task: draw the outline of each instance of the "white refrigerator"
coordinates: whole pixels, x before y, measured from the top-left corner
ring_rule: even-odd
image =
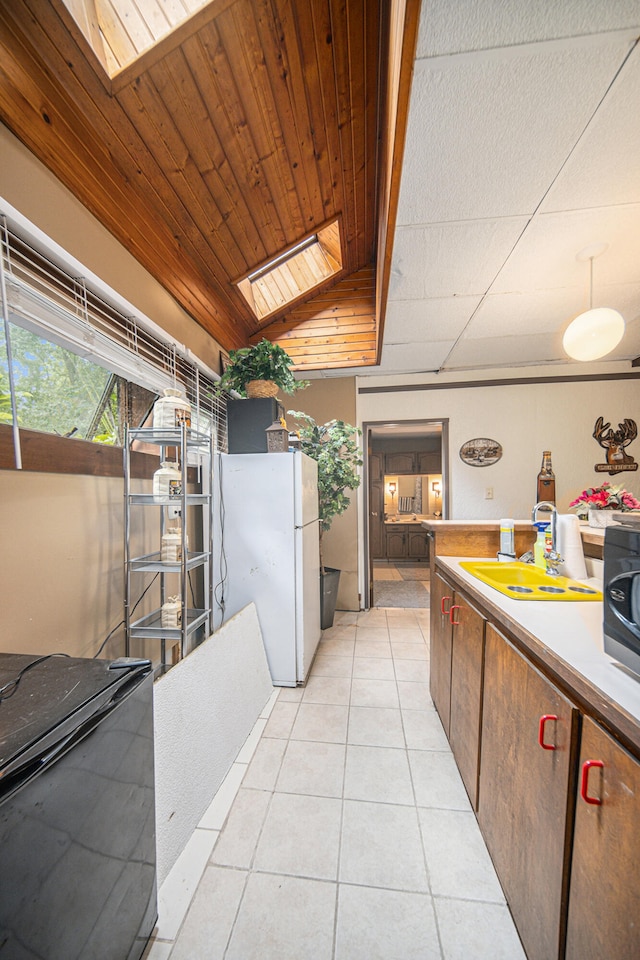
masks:
[[[273,684],[293,687],[306,679],[320,636],[319,522],[316,461],[297,450],[292,452],[248,454],[220,454],[218,460],[220,505],[219,520],[214,522],[219,546],[213,550],[220,567],[214,602],[222,603],[225,621],[253,601],[256,607]]]

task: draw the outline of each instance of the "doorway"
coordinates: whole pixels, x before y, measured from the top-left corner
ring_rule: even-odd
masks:
[[[442,419],[398,422],[372,422],[362,425],[366,441],[365,552],[367,563],[368,607],[429,607],[429,539],[421,521],[447,516],[447,422]]]

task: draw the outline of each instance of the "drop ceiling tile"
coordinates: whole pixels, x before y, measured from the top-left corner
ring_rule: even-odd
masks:
[[[600,289],[611,283],[633,283],[640,278],[640,203],[607,207],[540,215],[532,220],[491,288],[491,293],[521,292],[550,288],[570,287],[584,289],[588,304],[589,263],[576,260],[577,254],[593,243],[602,242],[609,244],[607,251],[594,261],[594,304]]]
[[[417,62],[414,75],[397,223],[401,224],[500,217],[532,213],[558,173],[613,78],[630,46],[627,37],[601,39],[520,47],[490,51],[484,54]]]
[[[417,57],[434,56],[462,51],[524,43],[630,28],[640,25],[640,11],[637,0],[565,0],[561,3],[545,0],[468,0],[464,3],[456,3],[449,0],[422,0]]]
[[[384,344],[414,343],[426,340],[430,342],[456,339],[463,330],[480,302],[480,296],[468,297],[443,298],[423,300],[397,300],[388,302],[384,330]]]
[[[566,210],[615,204],[638,203],[640,199],[640,49],[636,48],[593,118],[540,208],[542,212]]]
[[[533,331],[539,334],[554,333],[565,327],[568,323],[582,308],[581,296],[584,290],[565,288],[554,290],[535,291],[526,294],[518,293],[509,293],[489,295],[483,301],[465,331],[465,340],[470,340],[521,335],[528,335]]]
[[[489,287],[526,225],[526,217],[466,223],[439,224],[414,227],[398,227],[395,236],[389,296],[389,300],[416,300],[428,298],[483,294]]]
[[[630,360],[640,356],[640,316],[636,316],[634,319],[626,323],[625,333],[620,344],[607,358],[607,360],[621,360],[625,359]]]
[[[561,335],[548,333],[470,340],[460,339],[446,362],[445,369],[465,369],[485,367],[515,366],[544,364],[548,362],[566,362],[567,358],[562,349]]]
[[[384,371],[405,372],[432,372],[438,370],[447,356],[454,342],[453,340],[434,343],[398,344],[384,345],[382,355],[382,367]]]

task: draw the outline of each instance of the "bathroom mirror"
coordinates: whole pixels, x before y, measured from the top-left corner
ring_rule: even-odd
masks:
[[[384,504],[385,514],[396,515],[403,515],[430,516],[442,512],[442,478],[440,474],[429,475],[384,475]]]

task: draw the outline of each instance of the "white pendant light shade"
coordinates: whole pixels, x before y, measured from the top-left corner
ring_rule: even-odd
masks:
[[[613,350],[620,342],[624,334],[625,324],[623,317],[616,310],[605,307],[599,307],[588,310],[576,317],[569,325],[563,336],[563,348],[571,358],[581,361],[591,361],[601,358]]]
[[[576,258],[580,261],[590,260],[589,309],[576,317],[568,326],[563,336],[563,348],[571,358],[580,361],[590,361],[602,358],[614,349],[621,342],[625,329],[624,319],[618,311],[607,307],[593,307],[593,260],[602,254],[607,248],[606,243],[594,243],[580,252]]]

